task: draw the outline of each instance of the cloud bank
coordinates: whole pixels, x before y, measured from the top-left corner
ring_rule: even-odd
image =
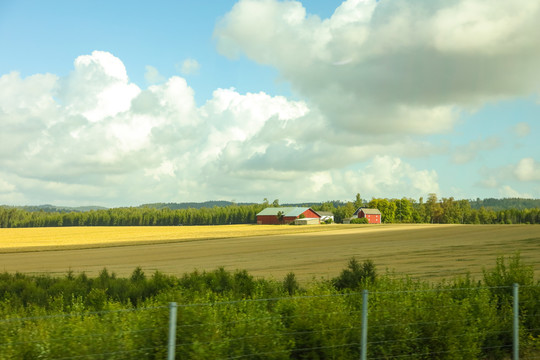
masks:
[[[273,97],[262,92],[241,94],[233,89],[217,89],[210,100],[200,107],[196,106],[193,90],[182,77],[173,77],[160,85],[153,85],[144,90],[129,81],[123,63],[111,53],[96,51],[76,59],[73,71],[65,78],[47,74],[22,78],[15,72],[0,77],[0,89],[12,89],[0,97],[0,118],[4,129],[0,145],[0,183],[3,189],[0,198],[4,203],[38,203],[46,201],[65,204],[73,201],[108,205],[135,204],[152,201],[178,201],[215,199],[258,200],[262,194],[290,199],[315,199],[334,196],[339,199],[353,192],[364,173],[359,170],[343,170],[348,164],[369,160],[370,146],[336,144],[337,139],[327,139],[317,136],[326,128],[324,117],[301,101],[292,101],[280,96]],[[366,163],[377,169],[377,179],[372,185],[382,184],[381,197],[385,190],[404,191],[409,187],[412,177],[421,177],[429,184],[416,190],[437,189],[435,174],[417,171],[397,158],[383,157]]]
[[[420,196],[441,191],[436,170],[414,167],[412,159],[443,152],[450,146],[431,143],[427,136],[452,131],[461,112],[479,109],[484,103],[538,92],[540,85],[540,47],[538,41],[540,4],[526,0],[490,2],[489,6],[479,0],[414,2],[404,1],[347,0],[327,20],[308,14],[302,4],[295,1],[241,0],[224,17],[213,32],[219,52],[229,57],[246,56],[256,62],[276,68],[282,79],[290,83],[298,101],[261,92],[241,94],[233,88],[216,90],[204,105],[196,105],[194,91],[183,77],[163,78],[153,66],[147,66],[146,79],[151,86],[143,89],[130,81],[122,60],[103,50],[75,58],[73,71],[66,77],[42,73],[22,78],[16,71],[0,76],[0,203],[17,204],[55,203],[68,205],[85,203],[109,206],[132,205],[148,202],[199,201],[214,199],[260,202],[264,197],[303,201],[351,198],[357,191],[368,197]],[[486,137],[456,148],[448,163],[463,164],[473,163],[478,154],[501,146],[498,137]],[[509,180],[539,184],[538,160],[529,157],[507,167]],[[494,175],[481,185],[485,187],[498,187],[500,193],[518,193]],[[185,61],[181,70],[186,76],[201,70],[197,61]],[[517,136],[525,137],[532,131],[525,122],[512,129]]]
[[[273,0],[240,0],[217,26],[214,35],[221,53],[232,58],[243,55],[259,63],[275,67],[286,80],[291,82],[293,89],[318,107],[334,125],[359,134],[428,134],[444,132],[452,128],[460,111],[474,109],[488,101],[534,93],[540,89],[540,48],[536,34],[540,34],[540,3],[524,0],[512,1],[498,0],[487,3],[482,0],[385,1],[367,0],[349,0],[342,3],[328,20],[309,14],[299,1],[280,2]]]
[[[339,167],[352,159],[343,160],[328,143],[311,136],[312,128],[305,123],[321,121],[321,115],[311,111],[305,103],[263,93],[241,95],[233,89],[218,89],[207,103],[199,107],[195,105],[194,92],[183,78],[173,77],[160,85],[153,85],[144,90],[130,83],[121,60],[106,52],[97,51],[77,58],[72,72],[65,79],[49,74],[21,78],[16,72],[0,76],[0,89],[11,89],[0,94],[0,118],[3,128],[0,141],[0,186],[0,197],[3,203],[82,202],[109,205],[134,204],[152,201],[173,201],[202,200],[218,198],[249,200],[260,200],[261,194],[290,196],[301,187],[307,200],[327,192],[321,186],[319,174],[323,174],[336,196],[344,194],[343,185],[334,185],[334,177],[339,177]]]

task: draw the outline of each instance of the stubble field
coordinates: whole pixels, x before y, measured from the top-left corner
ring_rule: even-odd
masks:
[[[497,257],[511,255],[518,251],[526,263],[534,265],[536,278],[540,273],[540,229],[539,225],[442,225],[390,224],[384,225],[279,226],[244,225],[189,227],[95,227],[0,229],[0,271],[62,275],[70,270],[95,275],[105,267],[121,276],[128,275],[139,265],[147,272],[158,270],[165,273],[178,275],[195,270],[213,270],[222,265],[226,270],[245,269],[255,276],[280,279],[289,272],[294,272],[300,280],[325,279],[337,276],[353,255],[359,260],[372,259],[380,271],[388,270],[428,280],[438,280],[468,273],[479,279],[483,268],[493,267]]]

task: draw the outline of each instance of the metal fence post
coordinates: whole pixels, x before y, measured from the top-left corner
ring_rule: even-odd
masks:
[[[169,326],[168,349],[168,353],[167,360],[175,360],[176,340],[176,336],[177,314],[177,303],[172,301],[169,305]]]
[[[516,282],[513,285],[513,360],[519,360],[519,286]]]
[[[362,295],[362,312],[361,335],[361,360],[367,360],[367,342],[368,320],[368,289],[364,289]]]

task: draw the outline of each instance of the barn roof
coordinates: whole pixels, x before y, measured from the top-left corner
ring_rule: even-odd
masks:
[[[381,213],[378,209],[374,208],[358,208],[354,214],[354,215],[358,215],[359,212],[362,211],[367,215],[381,215]]]
[[[325,211],[317,211],[318,214],[322,216],[334,216],[334,213]]]
[[[278,212],[282,212],[284,217],[297,217],[303,213],[307,210],[311,208],[308,207],[269,207],[264,209],[256,215],[259,216],[266,215],[277,216]],[[312,211],[316,213],[313,209]]]

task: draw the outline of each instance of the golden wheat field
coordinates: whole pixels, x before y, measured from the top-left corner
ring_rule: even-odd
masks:
[[[479,278],[483,269],[493,267],[498,256],[510,256],[519,251],[525,262],[534,266],[536,277],[540,277],[540,225],[438,225],[390,224],[385,225],[279,226],[246,225],[171,227],[128,227],[0,229],[0,271],[34,273],[64,274],[69,270],[95,275],[105,267],[121,276],[129,275],[138,265],[148,272],[158,271],[178,275],[195,270],[213,270],[222,265],[228,270],[245,269],[255,276],[280,279],[289,272],[294,272],[301,281],[337,276],[353,255],[359,260],[372,259],[381,273],[388,270],[418,278],[436,280],[469,274]]]
[[[170,242],[232,238],[236,237],[257,236],[284,234],[294,234],[335,230],[340,226],[335,225],[317,226],[284,226],[262,225],[221,225],[217,226],[156,226],[150,227],[140,226],[118,227],[61,227],[39,228],[16,228],[0,229],[0,252],[13,252],[35,250],[47,250],[63,248],[90,248],[149,243]]]

